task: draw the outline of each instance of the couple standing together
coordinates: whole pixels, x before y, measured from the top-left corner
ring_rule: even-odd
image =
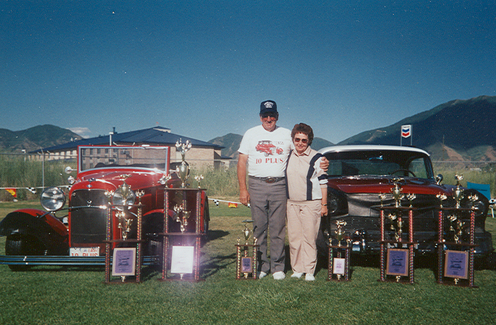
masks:
[[[277,106],[274,101],[268,100],[260,104],[260,117],[262,124],[248,130],[244,135],[239,148],[239,158],[237,168],[241,203],[245,205],[250,204],[253,223],[253,234],[260,246],[261,266],[259,278],[264,278],[270,271],[276,280],[285,279],[285,247],[286,215],[287,217],[291,265],[293,273],[291,277],[300,279],[304,273],[306,281],[313,281],[317,258],[316,242],[321,216],[327,215],[327,182],[324,169],[328,168],[328,162],[325,158],[310,147],[314,136],[311,127],[303,123],[296,124],[292,131],[276,126],[278,118]],[[270,261],[267,252],[267,235],[270,235]]]

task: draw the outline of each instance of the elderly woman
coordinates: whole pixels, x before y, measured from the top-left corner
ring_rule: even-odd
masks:
[[[314,274],[317,261],[317,248],[316,243],[321,217],[327,215],[327,179],[320,165],[323,156],[316,151],[310,148],[314,136],[312,128],[305,123],[295,124],[291,134],[295,149],[289,155],[286,172],[288,192],[287,213],[288,231],[291,265],[293,271],[292,278],[301,278],[304,273],[306,281],[315,281]]]

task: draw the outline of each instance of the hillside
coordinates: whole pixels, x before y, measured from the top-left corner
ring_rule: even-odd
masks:
[[[0,150],[4,152],[12,152],[21,150],[25,150],[28,152],[39,149],[69,142],[83,138],[72,131],[51,125],[40,125],[25,130],[17,131],[12,131],[5,129],[0,129]]]
[[[492,160],[496,146],[496,97],[481,96],[467,100],[454,100],[436,107],[432,109],[404,119],[392,125],[378,129],[366,131],[342,141],[338,144],[387,144],[398,145],[400,141],[400,133],[401,125],[411,124],[413,132],[413,145],[427,150],[438,156],[443,156],[447,160],[451,159],[460,160],[464,159],[475,160]],[[411,139],[404,139],[402,144],[409,144]]]

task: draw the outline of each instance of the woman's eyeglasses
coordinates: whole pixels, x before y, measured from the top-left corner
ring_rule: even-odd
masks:
[[[307,143],[308,141],[308,139],[306,139],[294,138],[294,142],[298,142]]]

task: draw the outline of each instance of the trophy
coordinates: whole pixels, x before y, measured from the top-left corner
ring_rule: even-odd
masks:
[[[343,240],[345,233],[343,230],[344,226],[348,225],[347,224],[347,222],[343,220],[337,220],[336,222],[337,230],[335,231],[336,237],[338,243],[338,247],[341,247],[341,241]]]
[[[189,177],[189,166],[187,162],[185,160],[185,155],[187,151],[191,149],[192,145],[190,141],[188,140],[184,143],[183,144],[181,140],[178,140],[175,145],[176,147],[176,151],[180,151],[182,158],[181,165],[176,167],[176,172],[180,178],[182,182],[181,186],[182,188],[186,188],[186,182]]]
[[[136,196],[132,191],[130,186],[124,180],[131,175],[121,175],[124,179],[123,183],[119,187],[117,191],[113,192],[113,196],[112,199],[115,200],[117,196],[121,199],[124,199],[123,206],[118,206],[115,208],[119,211],[115,214],[118,220],[118,227],[121,231],[122,239],[127,241],[128,237],[128,233],[130,232],[133,221],[130,216],[127,212],[128,207],[127,205],[127,198]]]
[[[440,208],[443,208],[443,201],[447,199],[447,196],[445,194],[441,193],[437,194],[436,196],[440,201]]]
[[[380,200],[380,204],[381,208],[384,207],[384,201],[386,198],[386,194],[382,193],[380,193],[379,196]]]
[[[401,205],[401,201],[404,197],[404,194],[402,193],[403,189],[398,185],[398,182],[405,180],[401,178],[394,178],[393,180],[394,186],[395,187],[391,189],[393,197],[394,201],[395,199],[396,208],[400,207]]]
[[[176,212],[175,219],[176,222],[180,223],[180,229],[181,233],[184,233],[188,224],[188,220],[190,216],[190,211],[186,211],[185,208],[185,202],[182,203],[184,204],[179,205],[175,205],[173,209]]]
[[[118,224],[118,228],[121,229],[122,239],[124,240],[128,240],[127,236],[131,229],[130,230],[133,219],[127,218],[126,214],[124,211],[120,211],[116,213],[117,220],[118,219],[119,220]]]
[[[245,220],[242,222],[246,225],[243,230],[244,244],[241,244],[241,240],[242,239],[238,238],[236,247],[237,249],[237,270],[236,279],[240,279],[242,273],[244,278],[244,279],[248,279],[250,272],[252,275],[252,279],[256,279],[256,268],[257,270],[256,262],[258,247],[257,242],[257,238],[253,237],[253,244],[250,244],[250,240],[252,232],[248,227],[248,223],[252,223],[252,220]],[[251,256],[250,257],[249,250],[250,245],[253,249]]]
[[[463,234],[463,227],[465,224],[465,222],[463,222],[455,215],[451,215],[446,218],[451,222],[450,231],[453,232],[453,236],[455,243],[459,243],[461,238]]]
[[[199,190],[201,187],[201,182],[204,178],[204,176],[202,175],[198,175],[194,177],[197,182]]]
[[[404,223],[401,217],[402,216],[398,216],[395,214],[390,214],[386,217],[391,221],[391,225],[390,229],[394,231],[395,231],[395,237],[396,241],[400,241],[401,239],[402,234],[402,230]],[[396,223],[393,222],[396,221]]]
[[[413,200],[414,200],[416,199],[416,195],[412,193],[408,194],[407,195],[407,199],[409,200],[410,204],[410,208],[414,207],[413,206],[413,202],[412,204]]]
[[[458,210],[461,206],[461,200],[465,197],[463,191],[464,193],[464,190],[460,188],[460,182],[463,178],[463,176],[455,175],[455,178],[457,182],[456,187],[453,191],[453,195],[456,202],[456,206],[455,206]]]

